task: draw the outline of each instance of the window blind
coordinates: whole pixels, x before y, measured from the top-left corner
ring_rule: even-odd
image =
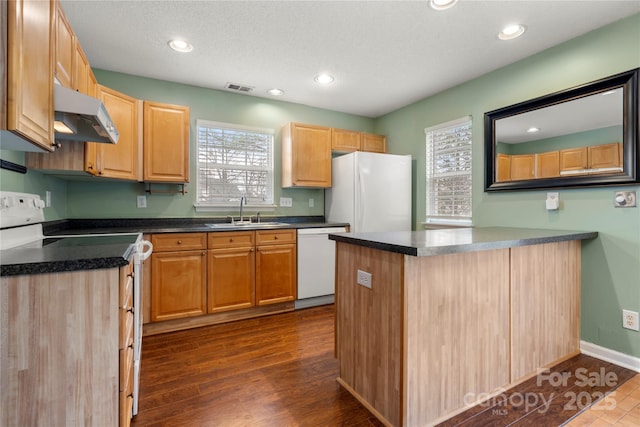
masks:
[[[255,128],[237,125],[199,120],[196,122],[198,139],[198,165],[197,198],[196,206],[236,206],[243,194],[246,198],[247,205],[260,206],[273,206],[273,160],[274,130]]]
[[[472,125],[471,116],[444,123],[425,129],[426,137],[426,219],[428,223],[442,223],[465,224],[471,223],[472,209]]]

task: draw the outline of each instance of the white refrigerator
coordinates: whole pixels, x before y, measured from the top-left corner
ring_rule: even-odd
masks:
[[[397,155],[363,152],[352,152],[332,159],[332,188],[325,189],[325,217],[328,222],[343,222],[350,223],[350,232],[407,231],[411,230],[411,155]]]

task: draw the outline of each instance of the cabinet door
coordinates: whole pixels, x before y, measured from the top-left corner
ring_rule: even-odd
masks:
[[[62,85],[69,88],[76,89],[73,85],[73,79],[75,56],[75,37],[71,26],[68,21],[58,0],[56,1],[55,36],[55,76]]]
[[[283,128],[282,137],[282,187],[319,187],[324,188],[331,187],[331,128],[295,123],[290,123]]]
[[[382,135],[371,134],[367,133],[363,133],[362,136],[362,147],[361,147],[363,151],[383,153],[387,153],[386,141],[386,137]]]
[[[566,149],[560,150],[560,172],[581,171],[587,169],[588,162],[587,147],[578,147],[580,148]]]
[[[143,140],[144,166],[144,181],[151,182],[160,182],[183,183],[189,182],[189,107],[144,101],[144,136]]]
[[[361,146],[362,133],[353,131],[338,129],[332,129],[332,139],[331,146],[332,150],[342,152],[351,152],[355,151],[360,150]]]
[[[511,155],[511,180],[521,180],[530,179],[534,178],[535,174],[535,156],[532,154],[528,155]]]
[[[255,252],[253,247],[218,249],[208,251],[208,312],[212,313],[250,307],[254,306],[255,296],[254,283],[255,277]]]
[[[74,71],[73,86],[75,90],[87,95],[93,96],[93,88],[90,92],[89,85],[89,73],[91,72],[90,65],[83,50],[82,49],[79,43],[76,43],[74,67]]]
[[[296,300],[296,244],[286,244],[282,245],[258,246],[256,254],[256,302],[258,306]]]
[[[559,151],[558,150],[554,151],[541,153],[536,154],[536,178],[547,178],[558,177],[560,176]]]
[[[151,321],[160,321],[202,315],[206,313],[206,250],[192,251],[162,252],[152,254],[151,259],[152,270],[151,275]]]
[[[96,156],[97,176],[130,180],[141,180],[141,169],[140,165],[141,157],[141,122],[139,100],[99,84],[99,97],[105,105],[119,133],[119,139],[116,145],[101,143],[95,147]]]
[[[621,143],[611,143],[609,144],[604,144],[596,146],[588,146],[588,152],[589,168],[594,169],[599,169],[620,168],[622,165],[622,158],[619,156]],[[611,172],[610,170],[602,172]],[[595,173],[599,171],[591,171]]]
[[[496,160],[496,182],[503,182],[511,180],[511,160],[509,155],[505,154],[498,154]]]
[[[46,150],[53,151],[52,144],[54,140],[53,125],[54,109],[53,94],[54,56],[53,33],[55,13],[55,2],[16,0],[7,2],[7,37],[11,42],[7,44],[7,90],[6,123],[3,118],[3,127],[20,135]]]

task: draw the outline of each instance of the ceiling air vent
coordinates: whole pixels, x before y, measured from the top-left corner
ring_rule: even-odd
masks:
[[[227,83],[225,87],[226,89],[240,92],[247,93],[252,92],[254,88],[250,86],[233,83]]]

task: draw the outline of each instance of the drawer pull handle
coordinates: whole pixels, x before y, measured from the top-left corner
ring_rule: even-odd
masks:
[[[182,240],[178,240],[177,243],[179,245],[183,244],[182,243]]]
[[[274,236],[274,240],[277,240],[278,238],[278,236]]]
[[[233,242],[234,241],[231,237],[229,240],[229,242]]]

